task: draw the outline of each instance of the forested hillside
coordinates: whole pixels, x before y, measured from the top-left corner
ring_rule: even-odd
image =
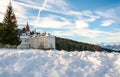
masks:
[[[101,46],[89,44],[87,43],[79,42],[68,39],[67,39],[56,37],[56,48],[57,50],[61,50],[74,51],[105,51],[112,52],[112,50],[100,47]]]

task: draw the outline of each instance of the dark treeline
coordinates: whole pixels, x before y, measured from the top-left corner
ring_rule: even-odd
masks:
[[[59,50],[73,51],[105,51],[112,52],[113,50],[108,49],[100,47],[101,46],[89,44],[87,43],[79,42],[68,39],[67,39],[56,37],[56,49]]]

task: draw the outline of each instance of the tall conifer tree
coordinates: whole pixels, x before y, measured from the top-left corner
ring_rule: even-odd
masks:
[[[11,3],[12,2],[10,2],[7,8],[5,16],[3,20],[3,27],[1,36],[2,36],[1,42],[4,46],[6,44],[13,45],[18,45],[20,42],[19,33],[18,32],[17,25],[17,21],[14,13],[13,10]]]
[[[2,23],[0,23],[0,42],[1,44],[2,36]]]

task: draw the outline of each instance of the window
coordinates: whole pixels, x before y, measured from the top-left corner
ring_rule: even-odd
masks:
[[[27,39],[27,42],[29,42],[29,39]]]

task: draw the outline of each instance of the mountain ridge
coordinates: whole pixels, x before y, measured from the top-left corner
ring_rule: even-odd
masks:
[[[120,51],[120,43],[118,42],[116,43],[103,43],[99,44],[101,47],[110,49],[118,51]]]
[[[80,42],[73,40],[59,37],[56,37],[56,48],[57,50],[61,50],[74,51],[101,51],[114,52],[120,52],[115,50],[104,48],[98,45],[89,44],[89,43]]]

